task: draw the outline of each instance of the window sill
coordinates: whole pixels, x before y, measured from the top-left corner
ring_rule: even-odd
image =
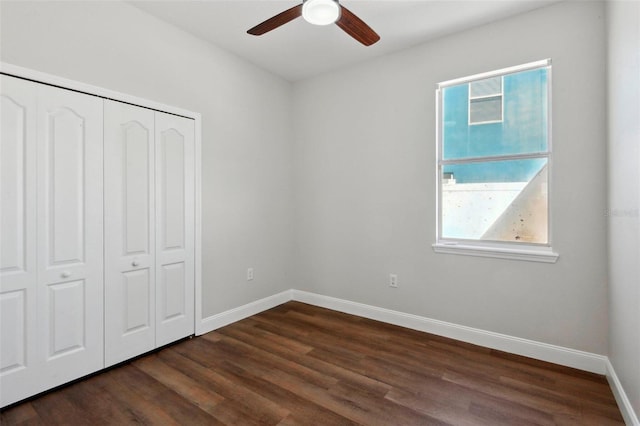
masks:
[[[559,254],[553,252],[551,248],[544,247],[538,248],[517,249],[504,247],[484,246],[454,243],[437,243],[432,245],[435,252],[438,253],[462,255],[485,257],[536,262],[553,263],[557,261]]]

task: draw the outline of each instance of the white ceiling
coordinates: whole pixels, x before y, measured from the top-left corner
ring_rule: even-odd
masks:
[[[373,28],[382,37],[379,42],[369,47],[365,47],[350,37],[335,25],[324,27],[314,26],[299,18],[259,37],[248,35],[247,30],[272,16],[298,4],[302,0],[151,0],[139,1],[131,0],[131,4],[163,20],[229,51],[291,81],[299,80],[362,61],[420,44],[435,38],[548,5],[556,0],[340,0],[342,4]]]

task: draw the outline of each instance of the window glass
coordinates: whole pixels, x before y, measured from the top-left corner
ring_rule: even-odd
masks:
[[[471,99],[469,107],[469,116],[470,124],[481,124],[500,121],[502,120],[502,96],[496,96],[494,97],[490,97],[475,99]]]
[[[473,89],[473,83],[466,83],[442,88],[442,140],[443,160],[462,158],[543,152],[547,151],[547,114],[547,90],[548,68],[541,68],[532,70],[503,75],[503,94],[498,97],[482,99],[469,103],[469,84]],[[470,110],[481,121],[492,116],[496,117],[499,111],[504,119],[500,122],[472,125],[469,115]],[[487,92],[483,89],[476,91]]]
[[[479,97],[498,95],[502,93],[502,77],[493,77],[479,80],[469,83],[470,87],[470,97],[474,98]]]
[[[441,187],[441,204],[442,238],[450,239],[480,240],[510,242],[524,242],[546,244],[548,232],[547,215],[548,206],[547,187],[547,158],[534,159],[512,160],[450,165],[444,166]]]

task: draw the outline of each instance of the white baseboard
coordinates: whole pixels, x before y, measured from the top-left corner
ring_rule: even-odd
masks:
[[[236,308],[231,309],[221,313],[204,318],[196,325],[196,335],[201,335],[238,321],[292,300],[291,289],[286,291],[252,302]]]
[[[502,351],[604,375],[607,371],[607,357],[605,356],[501,334],[405,313],[298,290],[292,290],[292,299],[298,301],[383,322],[430,333]]]
[[[627,396],[609,359],[607,357],[606,364],[607,369],[606,376],[615,398],[627,426],[640,426],[640,422]]]

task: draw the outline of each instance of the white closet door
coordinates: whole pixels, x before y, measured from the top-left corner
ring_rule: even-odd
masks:
[[[39,356],[45,361],[40,378],[43,388],[50,388],[103,368],[103,170],[102,99],[44,85],[38,85],[38,212],[38,332]]]
[[[194,198],[195,194],[194,177],[194,120],[163,113],[156,113],[156,227],[157,231],[156,250],[157,331],[156,336],[156,345],[160,346],[190,335],[194,333]]]
[[[118,102],[105,100],[105,120],[104,124],[105,144],[105,365],[109,366],[151,350],[155,348],[155,230],[154,199],[155,195],[154,176],[154,111]]]
[[[31,82],[0,75],[0,250],[0,406],[4,406],[29,396],[37,391],[36,328],[36,289],[37,275],[36,252],[36,134],[35,130],[36,116],[36,88]]]

